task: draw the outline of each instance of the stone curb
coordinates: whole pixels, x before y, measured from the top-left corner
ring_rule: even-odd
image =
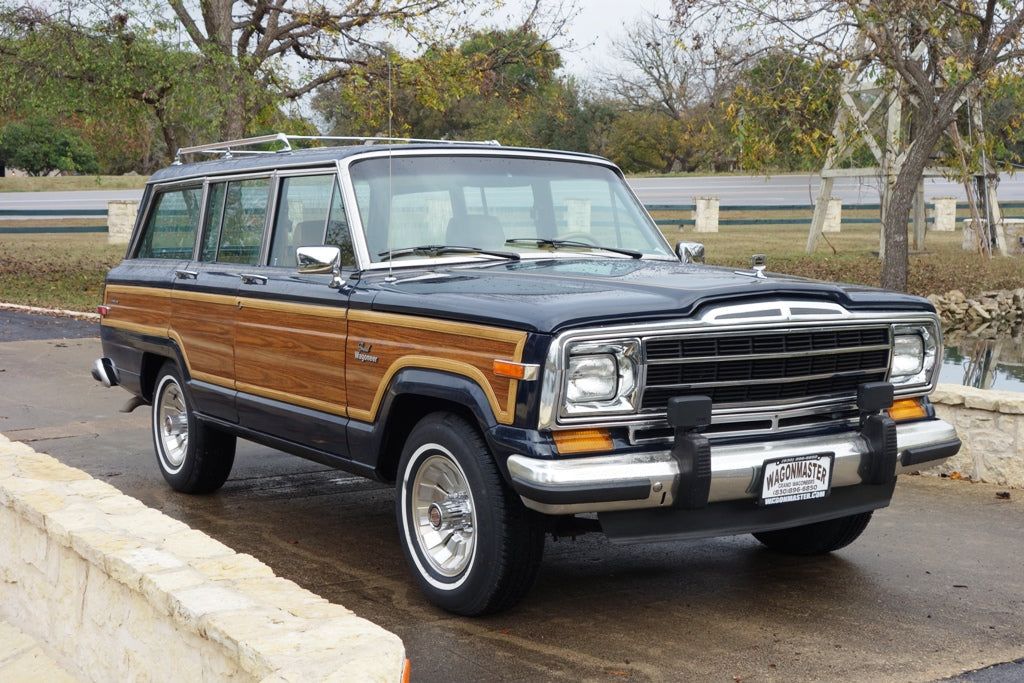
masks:
[[[98,313],[94,313],[61,309],[55,309],[38,307],[0,302],[0,309],[26,313],[65,317],[97,321],[101,318]]]
[[[954,425],[963,443],[960,453],[930,472],[950,474],[956,473],[966,478],[1017,488],[1024,488],[1024,395],[1014,392],[978,389],[956,385],[943,384],[938,386],[931,399],[938,416]]]
[[[0,558],[0,617],[45,644],[63,667],[81,680],[126,680],[401,681],[408,671],[404,645],[396,635],[278,576],[267,566],[123,494],[111,486],[0,434],[0,535],[5,549]]]

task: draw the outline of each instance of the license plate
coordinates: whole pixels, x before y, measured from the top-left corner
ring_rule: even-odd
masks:
[[[824,453],[805,456],[794,456],[768,461],[764,463],[760,503],[767,505],[822,498],[826,497],[830,491],[834,457],[834,453]]]

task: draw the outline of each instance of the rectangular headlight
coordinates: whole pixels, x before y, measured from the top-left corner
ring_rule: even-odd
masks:
[[[615,414],[627,414],[635,412],[639,390],[640,354],[640,340],[617,340],[606,342],[585,342],[572,345],[568,348],[565,377],[562,393],[563,399],[561,414],[567,417],[595,416]]]
[[[911,326],[897,326],[894,330],[892,359],[890,369],[890,380],[896,389],[907,388],[926,387],[932,383],[938,360],[939,348],[939,333],[932,325]]]
[[[566,399],[574,403],[593,401],[609,401],[615,397],[618,384],[618,375],[616,358],[612,353],[574,356],[569,359],[566,388]]]

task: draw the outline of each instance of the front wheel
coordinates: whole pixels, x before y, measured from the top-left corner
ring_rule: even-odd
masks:
[[[756,539],[770,549],[788,554],[808,556],[825,554],[845,547],[858,538],[867,526],[873,514],[869,511],[840,518],[789,528],[752,534]]]
[[[181,375],[174,363],[168,361],[161,369],[156,381],[152,414],[152,434],[158,463],[163,477],[174,490],[185,493],[209,493],[220,488],[229,476],[235,455],[236,437],[205,424],[196,418]]]
[[[404,447],[398,471],[396,511],[403,549],[417,580],[429,599],[443,609],[469,617],[501,611],[518,602],[529,590],[537,574],[543,550],[544,534],[540,516],[526,508],[503,480],[481,435],[470,423],[453,413],[436,413],[423,418],[411,432]]]

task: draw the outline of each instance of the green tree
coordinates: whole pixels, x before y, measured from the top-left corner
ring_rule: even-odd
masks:
[[[740,151],[739,164],[743,169],[820,170],[831,141],[831,129],[839,99],[840,72],[824,64],[786,51],[773,50],[757,59],[743,71],[736,88],[729,97],[727,111]]]
[[[205,79],[202,62],[195,55],[154,41],[146,31],[135,32],[123,14],[87,25],[69,21],[68,17],[25,8],[0,12],[0,112],[6,117],[21,119],[39,112],[55,120],[70,121],[97,150],[103,172],[146,171],[164,165],[182,141],[210,137],[211,110],[201,84]]]
[[[361,46],[367,44],[366,35],[374,30],[395,30],[422,40],[429,38],[434,27],[420,21],[457,4],[460,11],[471,9],[472,2],[448,0],[349,0],[345,2],[290,2],[286,0],[211,0],[194,4],[179,0],[168,0],[168,6],[195,49],[209,67],[214,91],[220,94],[219,103],[223,111],[220,121],[221,134],[228,139],[244,135],[254,121],[254,114],[272,105],[301,98],[323,85],[348,77],[353,67],[363,67]],[[297,59],[304,68],[298,75],[289,66],[289,59]]]
[[[413,59],[402,56],[387,44],[365,50],[358,65],[351,68],[345,77],[319,90],[313,102],[314,109],[327,121],[334,135],[388,135],[427,138],[498,140],[505,144],[564,147],[577,150],[587,147],[587,122],[576,83],[560,81],[556,73],[562,60],[546,39],[529,29],[521,28],[475,32],[459,44],[434,44]]]
[[[179,147],[199,140],[237,138],[257,131],[282,118],[280,111],[290,102],[297,102],[317,88],[365,68],[363,47],[373,31],[410,35],[421,44],[455,25],[454,16],[488,0],[354,0],[310,3],[287,0],[211,0],[202,2],[141,0],[63,4],[59,12],[23,4],[19,0],[0,0],[0,111],[7,116],[23,115],[34,108],[64,119],[73,114],[89,134],[108,135],[122,143],[152,139],[155,135],[162,144],[122,156],[158,157],[161,164]],[[121,123],[130,135],[118,135],[116,125]],[[26,80],[34,85],[29,93],[24,87]],[[118,146],[100,146],[104,153]]]
[[[1024,57],[1024,4],[991,0],[959,0],[953,3],[930,0],[823,0],[810,4],[783,2],[779,0],[673,0],[678,27],[712,26],[705,38],[732,43],[744,42],[806,55],[839,68],[855,63],[873,67],[881,85],[893,88],[902,102],[910,134],[898,143],[899,171],[888,179],[887,206],[882,219],[885,253],[882,286],[906,291],[908,270],[908,241],[907,226],[917,187],[925,169],[958,116],[964,100],[974,98],[1001,68]]]
[[[21,169],[34,176],[48,175],[56,171],[67,173],[95,173],[98,169],[96,150],[83,142],[80,136],[72,129],[45,118],[34,118],[24,122],[10,123],[0,129],[0,157],[8,167]]]
[[[731,167],[735,152],[721,104],[733,86],[742,60],[735,58],[731,51],[701,42],[686,43],[676,35],[670,22],[655,17],[648,17],[631,25],[623,39],[615,42],[615,52],[627,67],[602,78],[607,98],[617,103],[621,113],[612,126],[609,153],[616,162],[629,169],[661,172],[721,169]]]

